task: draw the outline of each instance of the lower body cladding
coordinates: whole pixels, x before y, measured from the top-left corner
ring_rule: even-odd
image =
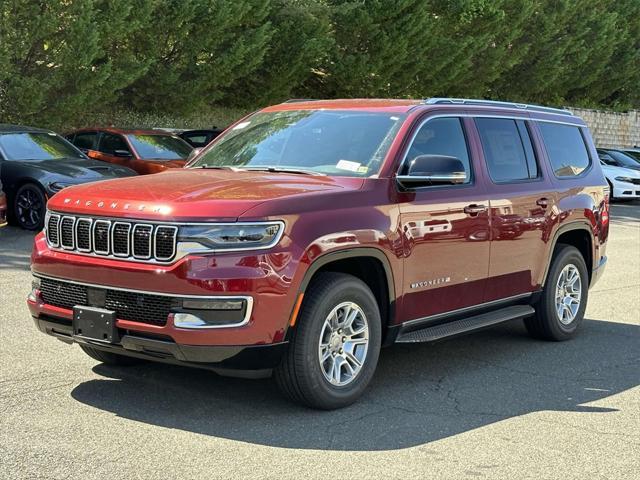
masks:
[[[67,343],[76,343],[106,352],[149,360],[208,369],[224,375],[259,378],[269,376],[272,370],[279,362],[287,342],[258,345],[220,345],[186,344],[176,342],[170,333],[176,329],[185,329],[195,333],[220,329],[241,328],[248,323],[252,312],[253,302],[251,296],[227,296],[205,297],[170,295],[117,289],[69,282],[59,279],[37,276],[27,302],[38,329]]]

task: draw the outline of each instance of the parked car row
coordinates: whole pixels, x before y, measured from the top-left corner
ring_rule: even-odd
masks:
[[[183,130],[174,132],[161,129],[134,129],[100,128],[81,129],[66,134],[64,138],[52,131],[30,127],[0,124],[0,227],[9,221],[29,230],[41,230],[43,226],[47,201],[51,196],[68,186],[108,179],[160,172],[170,168],[182,168],[188,159],[221,133],[222,129]]]

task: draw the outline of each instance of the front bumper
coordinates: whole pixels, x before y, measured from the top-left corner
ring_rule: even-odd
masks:
[[[621,198],[636,199],[640,198],[640,185],[624,182],[617,181],[613,180],[613,196],[616,198]]]
[[[87,345],[97,349],[117,354],[153,361],[208,369],[224,375],[260,378],[270,375],[271,371],[279,362],[286,346],[286,341],[268,345],[211,346],[179,344],[166,337],[145,336],[133,331],[121,330],[120,342],[114,344],[91,340],[74,335],[71,321],[67,319],[48,315],[33,316],[35,324],[40,331],[69,344],[75,343]]]
[[[293,280],[299,263],[293,259],[299,256],[284,249],[277,249],[267,252],[240,252],[215,255],[187,256],[169,265],[124,261],[115,259],[93,257],[49,249],[43,235],[39,234],[36,238],[31,261],[34,275],[82,285],[90,285],[106,289],[116,289],[126,292],[139,292],[176,297],[207,298],[250,298],[252,303],[251,313],[240,325],[209,329],[181,328],[171,319],[163,318],[155,324],[129,320],[118,316],[117,323],[118,328],[147,335],[163,336],[178,344],[209,346],[262,345],[276,344],[284,341],[298,286]],[[33,317],[50,316],[71,321],[72,311],[70,307],[64,309],[36,300],[28,303]]]

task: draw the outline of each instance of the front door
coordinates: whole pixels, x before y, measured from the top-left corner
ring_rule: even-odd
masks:
[[[405,255],[402,310],[402,321],[416,320],[479,304],[483,301],[485,284],[488,274],[490,233],[489,229],[488,200],[482,184],[476,176],[478,160],[470,152],[465,131],[468,120],[456,117],[426,119],[416,133],[407,152],[400,175],[412,159],[420,155],[444,155],[458,158],[465,166],[466,178],[463,184],[455,185],[443,185],[422,187],[402,194],[399,208]]]
[[[96,159],[136,169],[134,160],[132,156],[124,156],[116,155],[116,151],[121,152],[127,152],[131,155],[131,150],[126,141],[121,135],[108,133],[102,133],[100,137],[99,144],[97,151],[93,151],[91,156]]]

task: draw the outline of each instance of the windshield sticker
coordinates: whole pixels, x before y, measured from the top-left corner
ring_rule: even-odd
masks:
[[[251,122],[249,121],[245,121],[247,122],[243,122],[239,123],[235,126],[234,126],[232,130],[237,130],[246,128]]]
[[[361,163],[352,161],[344,160],[339,160],[335,167],[338,169],[345,170],[355,172],[357,172],[361,165]]]
[[[359,168],[358,166],[357,172],[360,173],[366,174],[368,172],[369,168],[366,166],[360,166]]]

